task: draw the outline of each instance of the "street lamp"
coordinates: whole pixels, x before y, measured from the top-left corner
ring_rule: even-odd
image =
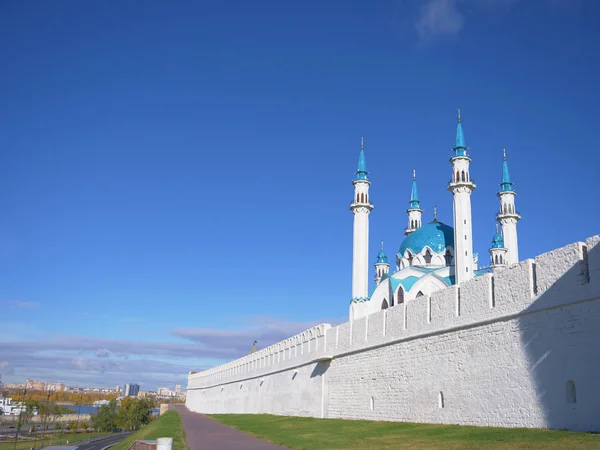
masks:
[[[23,405],[25,404],[25,399],[27,391],[26,387],[23,391],[23,399],[22,399],[19,411],[19,417],[16,431],[15,435],[15,439],[14,443],[13,450],[16,450],[17,442],[20,429],[21,425],[21,421],[23,409]]]
[[[50,411],[49,408],[49,400],[51,395],[51,391],[48,391],[46,404],[45,413],[43,424],[42,438],[41,443],[41,448],[45,447],[44,446],[45,430],[46,430],[47,422],[48,415]]]

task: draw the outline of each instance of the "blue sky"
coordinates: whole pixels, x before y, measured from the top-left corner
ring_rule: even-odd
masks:
[[[318,322],[338,323],[346,319],[351,292],[352,214],[349,210],[361,136],[364,136],[374,210],[371,216],[370,252],[374,259],[382,238],[391,256],[402,242],[413,168],[417,169],[421,201],[428,221],[436,203],[440,221],[452,223],[452,198],[446,187],[451,171],[448,161],[456,127],[456,108],[461,107],[466,140],[472,156],[474,245],[484,263],[493,233],[503,148],[507,147],[510,170],[518,193],[520,258],[525,259],[600,232],[597,206],[600,108],[599,3],[593,0],[428,0],[255,2],[149,1],[3,2],[0,6],[0,150],[0,311],[0,371],[4,381],[61,380],[80,386],[140,382],[145,389],[185,382],[188,370],[199,370],[243,354],[257,338],[260,348]]]

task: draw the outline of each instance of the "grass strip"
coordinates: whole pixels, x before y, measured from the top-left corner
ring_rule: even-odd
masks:
[[[164,437],[173,437],[173,450],[184,450],[184,442],[183,427],[181,419],[178,413],[174,410],[170,410],[157,418],[147,425],[133,433],[120,442],[110,447],[110,450],[126,450],[137,440],[153,440]]]
[[[44,447],[60,445],[67,445],[67,440],[70,443],[85,441],[101,436],[107,436],[107,433],[92,433],[88,434],[84,433],[72,434],[62,434],[46,433],[44,439]],[[24,436],[28,439],[20,439],[17,441],[16,450],[20,450],[41,449],[41,435],[38,435],[35,440],[25,432]],[[0,450],[14,450],[14,437],[0,442]]]
[[[600,449],[600,435],[596,434],[540,429],[501,428],[427,424],[334,419],[322,419],[256,414],[220,414],[209,416],[220,422],[268,441],[293,449],[301,450],[384,449],[458,450],[469,449],[529,450],[562,449]]]

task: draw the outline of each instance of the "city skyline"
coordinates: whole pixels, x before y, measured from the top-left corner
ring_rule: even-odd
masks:
[[[174,385],[173,389],[167,386],[158,387],[156,390],[144,391],[140,389],[141,385],[138,383],[125,383],[114,387],[98,386],[81,386],[69,385],[60,381],[49,381],[35,380],[28,378],[22,382],[16,382],[2,383],[2,379],[0,375],[0,388],[13,389],[26,389],[30,391],[66,392],[72,392],[81,391],[97,393],[124,393],[127,386],[137,386],[137,390],[136,394],[142,392],[153,392],[160,395],[160,390],[168,390],[175,394],[183,393],[180,383]]]
[[[413,170],[417,170],[424,223],[432,220],[434,204],[441,222],[452,223],[451,193],[444,190],[451,176],[448,161],[455,136],[457,108],[461,108],[477,191],[472,195],[473,250],[485,256],[493,235],[503,152],[505,146],[523,220],[519,222],[519,258],[526,259],[595,234],[600,214],[592,206],[600,184],[594,169],[600,165],[597,143],[600,32],[592,19],[600,13],[600,4],[592,1],[448,0],[363,2],[241,3],[235,6],[184,1],[177,6],[154,0],[126,7],[120,2],[2,5],[0,23],[7,45],[0,49],[6,68],[0,75],[3,93],[0,105],[0,193],[0,311],[0,372],[3,382],[31,379],[53,379],[80,386],[113,385],[137,381],[143,390],[186,383],[188,371],[200,371],[247,354],[256,339],[260,349],[319,323],[345,322],[351,294],[352,182],[363,135],[374,209],[369,224],[369,291],[373,291],[373,265],[383,239],[389,255],[395,255],[403,238]]]

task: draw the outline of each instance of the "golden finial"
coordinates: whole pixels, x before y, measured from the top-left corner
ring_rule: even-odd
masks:
[[[364,136],[362,136],[361,139],[361,150],[364,150]]]
[[[458,123],[461,123],[461,117],[460,108],[458,108]]]

